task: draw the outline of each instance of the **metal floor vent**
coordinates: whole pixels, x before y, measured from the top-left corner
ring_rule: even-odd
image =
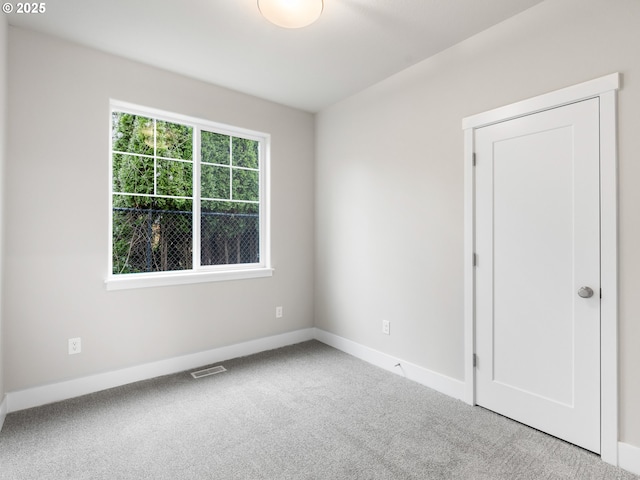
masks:
[[[224,372],[227,371],[223,366],[214,366],[216,367],[212,367],[205,369],[193,372],[191,372],[192,377],[195,379]]]

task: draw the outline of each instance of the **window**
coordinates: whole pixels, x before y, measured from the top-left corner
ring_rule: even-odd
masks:
[[[123,288],[262,276],[271,275],[268,258],[267,151],[269,139],[267,135],[217,124],[202,120],[112,101],[111,113],[111,240],[109,288]]]

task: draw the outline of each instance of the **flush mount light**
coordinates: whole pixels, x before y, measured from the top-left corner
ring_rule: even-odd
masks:
[[[262,15],[269,21],[278,26],[286,28],[299,28],[307,26],[316,21],[320,16],[323,10],[323,0],[257,0],[258,7]]]

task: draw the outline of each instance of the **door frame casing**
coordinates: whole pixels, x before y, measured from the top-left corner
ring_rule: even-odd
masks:
[[[601,459],[608,463],[618,466],[618,250],[617,201],[617,91],[620,87],[620,73],[615,73],[599,78],[478,114],[464,118],[462,122],[464,137],[464,301],[465,402],[475,406],[475,370],[473,358],[475,351],[475,272],[474,260],[476,228],[475,221],[475,200],[474,143],[475,129],[593,98],[599,98],[600,148],[600,209],[601,287],[602,291],[601,308],[601,430]]]

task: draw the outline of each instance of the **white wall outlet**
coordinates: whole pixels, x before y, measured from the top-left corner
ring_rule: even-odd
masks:
[[[276,309],[276,318],[282,318],[283,316],[283,307],[281,306],[277,306]]]
[[[81,339],[82,338],[78,337],[76,338],[72,338],[68,340],[68,351],[69,355],[81,353]]]
[[[386,320],[382,320],[382,333],[388,335],[390,335],[390,321]]]

